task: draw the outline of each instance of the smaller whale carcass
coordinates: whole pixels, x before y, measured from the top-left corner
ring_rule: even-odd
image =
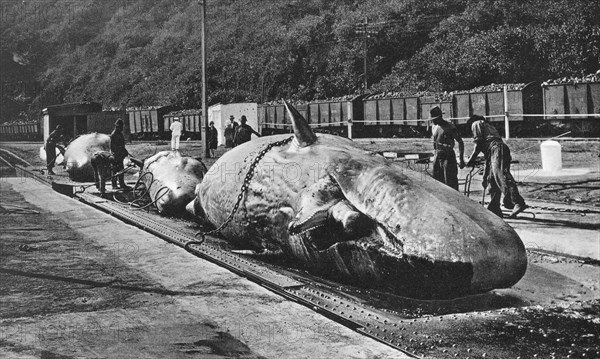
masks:
[[[63,162],[70,179],[79,182],[90,182],[94,181],[94,172],[91,163],[92,155],[99,151],[105,151],[110,152],[110,145],[111,141],[109,135],[97,133],[93,133],[80,136],[74,140],[66,147]]]
[[[195,189],[197,184],[201,182],[207,171],[206,166],[199,160],[189,157],[183,156],[177,151],[162,151],[142,161],[131,159],[135,164],[141,168],[138,183],[143,183],[145,187],[144,195],[148,194],[153,203],[155,203],[159,213],[171,216],[180,216],[186,213],[186,205],[195,198]]]

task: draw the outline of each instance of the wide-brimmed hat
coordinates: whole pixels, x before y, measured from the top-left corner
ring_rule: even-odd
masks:
[[[443,117],[442,116],[442,112],[440,108],[441,107],[435,106],[430,111],[430,116],[429,120],[432,120]]]

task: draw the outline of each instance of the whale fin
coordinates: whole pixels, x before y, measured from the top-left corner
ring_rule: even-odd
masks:
[[[300,113],[290,104],[287,101],[283,100],[285,106],[292,123],[293,127],[294,134],[295,140],[299,148],[307,147],[311,145],[317,141],[317,137],[310,127],[308,123]]]

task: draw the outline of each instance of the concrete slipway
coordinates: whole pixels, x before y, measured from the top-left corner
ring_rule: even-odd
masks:
[[[404,358],[403,353],[330,320],[308,308],[287,300],[248,280],[71,198],[59,194],[30,178],[4,178],[0,183],[2,222],[0,267],[2,304],[0,308],[0,357],[15,358],[230,358]],[[530,256],[530,265],[524,279],[512,288],[443,303],[457,308],[455,312],[444,310],[434,325],[432,314],[413,318],[404,340],[411,351],[418,349],[428,357],[513,357],[516,351],[530,358],[537,349],[527,343],[537,343],[542,353],[556,352],[558,356],[583,357],[598,354],[598,300],[600,296],[600,268],[596,265],[552,255],[536,253]],[[580,228],[569,227],[573,215],[535,209],[536,221],[518,219],[508,221],[531,247],[547,250],[551,244],[559,252],[589,257],[598,249],[597,214],[590,214],[578,221]],[[501,343],[508,337],[522,337],[521,349],[515,350]],[[561,333],[559,328],[567,328],[568,335]],[[185,225],[175,220],[172,225]],[[563,321],[554,322],[558,315]]]
[[[251,282],[147,233],[77,201],[59,194],[31,179],[12,179],[1,181],[3,209],[13,212],[3,214],[2,245],[2,273],[3,289],[0,357],[27,358],[188,358],[192,357],[213,358],[237,357],[250,358],[403,358],[402,353],[332,321],[298,304],[289,301]]]

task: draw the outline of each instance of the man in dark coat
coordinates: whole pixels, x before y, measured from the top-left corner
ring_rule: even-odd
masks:
[[[498,132],[492,125],[487,122],[483,116],[475,115],[468,120],[467,125],[471,130],[474,136],[475,148],[467,164],[470,167],[474,166],[478,153],[483,152],[485,159],[484,184],[483,182],[484,189],[489,185],[489,192],[491,196],[491,200],[487,208],[500,217],[502,217],[502,212],[500,206],[500,199],[502,194],[504,194],[504,206],[509,209],[513,209],[509,218],[514,218],[528,207],[519,192],[515,180],[510,172],[511,154],[510,150],[501,138]]]
[[[225,146],[226,148],[230,148],[234,146],[234,142],[233,141],[235,134],[236,129],[238,125],[235,121],[233,115],[231,115],[229,119],[229,123],[228,123],[226,128],[224,131],[225,142]]]
[[[442,116],[442,112],[440,108],[436,106],[430,110],[431,120],[434,125],[432,130],[435,154],[433,168],[433,177],[437,180],[458,191],[458,171],[456,157],[454,150],[455,140],[458,144],[460,166],[462,169],[465,165],[464,160],[464,145],[463,141],[454,125],[444,120]]]
[[[129,154],[125,147],[125,141],[123,133],[124,122],[120,119],[115,122],[115,127],[110,136],[111,140],[111,152],[113,153],[115,164],[113,167],[113,176],[124,169],[123,161]],[[119,181],[120,187],[124,189],[129,189],[130,187],[125,184],[124,177],[124,173],[117,176]],[[112,177],[112,188],[119,188],[117,185],[117,178]]]
[[[218,132],[214,125],[214,121],[210,121],[209,126],[208,132],[207,136],[208,140],[210,155],[213,159],[215,156],[215,150],[217,149],[218,143]]]
[[[234,146],[236,146],[251,140],[251,135],[254,134],[259,137],[261,137],[261,135],[245,122],[248,120],[244,114],[241,118],[241,124],[237,127],[234,138]]]
[[[112,170],[116,163],[114,156],[111,152],[105,151],[97,151],[92,155],[91,162],[92,167],[94,171],[94,177],[95,185],[102,195],[106,194],[105,193],[105,183],[108,178],[112,176]]]
[[[47,170],[49,175],[55,175],[53,168],[55,164],[56,160],[56,150],[58,142],[64,142],[63,130],[61,125],[57,125],[54,131],[52,131],[46,141],[45,147],[47,166]],[[64,150],[59,146],[59,150],[64,154]]]

